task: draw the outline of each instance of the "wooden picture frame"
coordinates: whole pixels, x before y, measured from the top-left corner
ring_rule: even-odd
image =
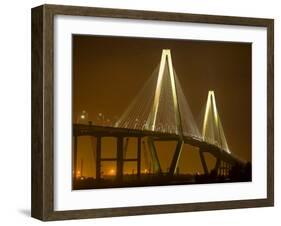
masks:
[[[97,8],[53,5],[43,5],[32,9],[32,192],[31,213],[32,217],[45,221],[57,220],[108,217],[134,215],[151,214],[158,214],[180,212],[227,209],[274,206],[274,20],[270,19],[218,16],[160,12]],[[54,150],[53,146],[54,112],[54,15],[66,15],[79,16],[134,19],[145,20],[198,23],[263,27],[267,29],[267,198],[261,199],[238,200],[234,201],[224,201],[193,203],[183,203],[164,205],[90,209],[81,209],[65,211],[54,211]]]

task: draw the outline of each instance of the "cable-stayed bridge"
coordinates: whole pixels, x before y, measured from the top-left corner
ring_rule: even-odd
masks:
[[[155,142],[168,141],[176,141],[177,143],[175,150],[173,150],[173,155],[168,172],[171,177],[176,174],[177,169],[183,148],[183,144],[188,144],[198,148],[201,162],[205,174],[209,174],[213,170],[219,175],[227,175],[233,165],[244,164],[241,160],[232,153],[228,146],[216,102],[214,91],[209,91],[203,117],[198,127],[189,106],[179,79],[173,66],[170,49],[163,49],[160,64],[153,73],[121,116],[115,123],[108,126],[95,125],[94,123],[82,124],[80,123],[74,124],[73,130],[74,142],[74,177],[76,176],[77,168],[77,137],[82,136],[93,136],[93,141],[96,171],[96,179],[101,179],[101,163],[104,161],[116,161],[117,168],[116,173],[117,179],[122,181],[125,162],[130,161],[137,163],[137,175],[141,177],[141,153],[145,151],[150,159],[151,172],[155,174],[161,174],[162,171],[156,148]],[[101,151],[102,137],[115,137],[117,140],[117,154],[116,158],[102,158]],[[137,139],[136,151],[137,153],[137,158],[126,158],[126,154],[128,143],[132,137]],[[212,154],[216,159],[215,169],[209,169],[204,156],[206,152]]]

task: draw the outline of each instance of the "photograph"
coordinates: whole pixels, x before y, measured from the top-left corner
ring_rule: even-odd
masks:
[[[236,42],[138,37],[104,36],[94,35],[72,34],[72,186],[72,190],[89,189],[158,186],[248,182],[252,181],[252,42]]]

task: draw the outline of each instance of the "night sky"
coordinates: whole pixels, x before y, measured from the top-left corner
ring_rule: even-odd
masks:
[[[221,119],[228,145],[231,151],[245,161],[251,161],[251,43],[236,43],[183,40],[98,36],[73,35],[73,122],[75,123],[81,111],[85,110],[88,114],[88,120],[97,123],[98,114],[102,113],[106,119],[113,121],[122,114],[160,62],[162,49],[170,49],[174,68],[178,76],[194,117],[198,121],[206,102],[209,90],[214,90],[219,114]],[[78,142],[78,169],[80,169],[80,163],[83,158],[83,176],[95,176],[95,166],[93,160],[92,144],[90,137],[81,137]],[[203,172],[199,156],[198,149],[185,145],[179,162],[180,172],[185,173]],[[159,158],[164,171],[168,168],[176,143],[165,143],[157,144]],[[116,154],[114,139],[107,138],[103,142],[102,157],[112,157]],[[115,163],[104,163],[102,170],[106,173],[115,168]],[[132,163],[125,165],[125,172],[136,171],[136,165]],[[135,141],[131,141],[129,145],[128,157],[133,157]],[[212,168],[214,164],[214,158],[206,154],[208,166]],[[142,164],[142,171],[146,167],[143,159]]]

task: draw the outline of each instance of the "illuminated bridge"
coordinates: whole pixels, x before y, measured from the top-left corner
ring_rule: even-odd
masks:
[[[96,179],[101,179],[101,163],[104,161],[116,161],[116,176],[118,180],[122,181],[125,162],[130,161],[137,163],[137,175],[141,177],[141,152],[148,151],[152,166],[152,172],[155,174],[161,174],[162,170],[157,153],[155,142],[168,141],[176,141],[177,143],[169,168],[168,174],[173,177],[176,173],[184,143],[198,148],[200,158],[204,172],[207,175],[213,170],[219,175],[228,175],[231,166],[245,164],[229,149],[223,129],[216,103],[214,91],[209,91],[203,115],[199,129],[194,119],[177,75],[173,67],[170,50],[166,49],[162,52],[160,64],[153,73],[135,98],[117,121],[109,126],[96,125],[90,122],[84,124],[80,123],[74,124],[73,129],[74,145],[74,178],[76,177],[77,167],[77,138],[80,136],[89,136],[93,137],[95,152]],[[102,158],[101,152],[102,140],[105,137],[114,137],[117,141],[117,156],[114,158]],[[137,158],[126,158],[126,154],[128,143],[131,137],[137,139],[136,150]],[[215,169],[208,169],[204,155],[207,151],[216,158]]]

